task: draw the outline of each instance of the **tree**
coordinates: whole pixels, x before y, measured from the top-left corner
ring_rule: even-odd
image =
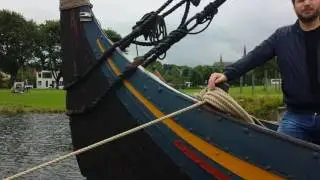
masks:
[[[115,43],[116,42],[122,39],[121,35],[115,31],[109,28],[110,29],[107,29],[103,30],[106,35],[111,41]]]
[[[36,37],[36,40],[38,45],[35,49],[34,54],[37,59],[37,61],[32,63],[38,70],[41,69],[45,69],[50,70],[52,75],[56,82],[54,87],[58,88],[59,86],[59,82],[62,76],[62,70],[61,72],[62,64],[62,57],[60,38],[61,31],[60,27],[60,23],[61,22],[57,21],[50,20],[38,26],[38,33]]]
[[[19,81],[28,82],[28,84],[36,85],[36,78],[34,68],[27,66],[24,68],[20,68],[17,74],[16,80]]]
[[[33,37],[35,36],[36,32],[36,24],[32,21],[28,21],[21,15],[17,13],[6,10],[2,10],[0,13],[0,54],[1,58],[0,65],[0,69],[5,72],[11,75],[10,84],[11,86],[16,78],[18,70],[22,67],[23,68],[32,57],[33,48],[35,47],[35,42]]]
[[[147,69],[148,71],[153,72],[157,71],[161,74],[164,74],[164,70],[162,65],[161,62],[157,61],[156,61],[152,63],[147,67]]]
[[[199,72],[195,69],[193,69],[191,73],[190,80],[193,86],[195,86],[202,85],[203,83],[203,78],[200,72]]]
[[[202,66],[198,65],[200,66],[197,66],[193,69],[196,71],[200,74],[201,79],[199,83],[199,85],[203,85],[203,84],[207,83],[207,81],[213,72],[213,67],[211,66],[206,65]]]
[[[183,67],[182,68],[182,77],[190,77],[192,69],[192,68],[185,66]]]
[[[5,86],[4,83],[4,77],[2,73],[1,72],[0,70],[0,88],[3,88]]]
[[[165,79],[175,87],[178,88],[182,87],[184,83],[183,81],[184,80],[180,78],[182,73],[181,72],[179,66],[175,65],[166,65],[166,64],[163,66],[164,70],[164,79]]]
[[[109,28],[107,29],[105,29],[103,30],[106,36],[114,43],[121,40],[122,38],[122,36],[120,34],[113,30]],[[128,50],[126,49],[124,49],[123,52],[128,53]]]

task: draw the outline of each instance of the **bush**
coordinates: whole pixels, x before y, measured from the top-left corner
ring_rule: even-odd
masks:
[[[268,116],[271,111],[276,110],[281,106],[284,106],[282,96],[250,96],[252,97],[246,96],[238,96],[233,98],[250,114],[258,118],[267,119]]]
[[[10,82],[10,78],[7,77],[6,74],[0,71],[0,88],[9,88]]]

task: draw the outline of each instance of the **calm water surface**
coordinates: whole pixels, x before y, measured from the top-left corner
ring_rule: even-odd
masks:
[[[51,160],[62,155],[69,153],[72,151],[70,132],[68,118],[63,114],[30,114],[26,115],[20,115],[8,116],[0,115],[0,179],[4,178],[32,167]],[[62,179],[84,179],[80,173],[75,158],[73,157],[56,164],[34,172],[20,179],[39,179],[43,180]]]

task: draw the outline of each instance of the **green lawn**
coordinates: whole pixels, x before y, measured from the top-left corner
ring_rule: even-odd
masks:
[[[45,90],[31,89],[29,93],[17,94],[11,93],[10,90],[4,89],[0,89],[0,112],[5,113],[21,113],[25,112],[48,113],[60,113],[65,112],[65,90],[51,90],[53,89]],[[243,88],[243,93],[241,94],[239,88],[235,87],[229,89],[230,94],[239,104],[251,114],[262,118],[266,117],[269,111],[275,109],[280,106],[282,106],[282,95],[280,90],[272,89],[265,91],[263,87],[255,87],[255,93],[252,97],[252,92],[251,87]],[[198,94],[202,89],[185,89],[181,91],[187,94],[194,96]]]
[[[232,97],[245,96],[282,96],[282,92],[279,89],[275,88],[270,88],[266,91],[263,86],[257,86],[254,88],[254,92],[253,94],[252,87],[243,87],[242,93],[240,93],[240,87],[232,87],[229,89],[229,93]],[[181,89],[180,91],[193,96],[198,94],[202,89]]]
[[[5,112],[14,112],[12,113],[19,112],[65,112],[65,91],[61,90],[43,90],[33,89],[26,93],[11,93],[11,91],[7,89],[0,89],[0,111]]]

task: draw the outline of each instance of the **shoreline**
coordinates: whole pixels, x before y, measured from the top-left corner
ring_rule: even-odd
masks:
[[[0,106],[0,114],[8,115],[13,114],[30,114],[34,113],[41,114],[53,113],[58,114],[65,113],[66,111],[65,109],[57,108],[43,108],[25,107],[8,107]]]
[[[41,107],[41,108],[34,107],[14,106],[6,106],[0,105],[0,115],[16,115],[23,114],[21,115],[30,114],[65,114],[67,109],[63,108],[45,108]],[[252,113],[248,113],[258,118],[268,121],[277,121],[282,115],[282,114],[279,110],[280,105],[278,108],[271,108],[259,109],[263,113],[256,113],[258,112]],[[249,108],[251,107],[246,107]]]
[[[66,92],[62,90],[50,89],[33,89],[28,92],[24,93],[11,93],[10,89],[0,89],[0,114],[17,114],[40,113],[65,113],[66,109],[65,100]]]
[[[40,114],[53,113],[66,113],[66,92],[61,90],[51,89],[47,89],[43,90],[39,89],[33,89],[33,90],[23,94],[13,94],[10,90],[6,89],[0,89],[0,114],[27,114],[36,113]],[[234,99],[237,102],[250,114],[260,119],[264,119],[273,121],[278,119],[277,110],[278,112],[279,107],[283,106],[283,96],[278,92],[272,91],[265,92],[261,86],[255,93],[254,96],[251,92],[249,88],[244,89],[243,94],[239,93],[239,88],[231,88],[229,93]],[[192,96],[199,93],[201,89],[185,89],[180,91],[184,93]]]

